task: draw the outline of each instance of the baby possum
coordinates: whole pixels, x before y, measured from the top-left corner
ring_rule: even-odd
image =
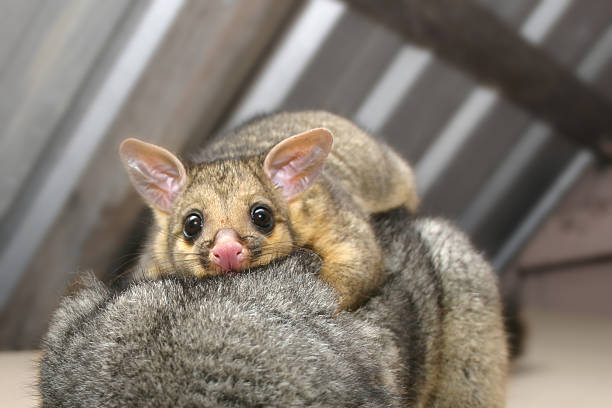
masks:
[[[120,146],[120,157],[135,188],[152,208],[156,224],[141,263],[152,277],[171,274],[177,269],[186,270],[198,277],[240,271],[265,264],[298,248],[314,250],[322,259],[321,278],[334,287],[339,296],[339,309],[354,309],[363,303],[382,282],[384,269],[381,251],[369,221],[369,215],[404,206],[413,213],[419,204],[412,170],[398,155],[346,119],[323,111],[275,114],[252,121],[203,150],[193,162],[183,162],[163,148],[134,139],[126,139]]]

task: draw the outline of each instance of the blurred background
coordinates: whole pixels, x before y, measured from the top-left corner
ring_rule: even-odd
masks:
[[[0,0],[0,350],[35,349],[53,310],[78,271],[93,270],[103,279],[112,279],[130,265],[148,221],[140,199],[130,187],[116,154],[120,140],[135,136],[183,153],[200,147],[216,132],[237,125],[255,114],[277,110],[326,109],[350,118],[400,151],[414,165],[425,214],[451,218],[467,232],[498,270],[510,320],[517,332],[527,326],[525,363],[519,364],[511,395],[517,402],[531,386],[539,396],[533,377],[549,375],[548,389],[576,377],[580,366],[590,378],[580,402],[612,384],[612,173],[608,165],[612,150],[612,3],[608,0],[410,0],[385,2],[317,0],[108,0]],[[554,406],[532,395],[518,406]]]

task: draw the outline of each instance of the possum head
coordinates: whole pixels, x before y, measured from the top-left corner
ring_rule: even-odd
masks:
[[[289,206],[298,200],[302,194],[313,185],[319,176],[332,145],[332,134],[326,129],[318,128],[284,139],[265,154],[253,157],[184,165],[176,156],[164,148],[134,139],[126,139],[120,146],[120,156],[134,187],[154,211],[156,223],[148,255],[151,274],[171,274],[179,270],[198,276],[236,272],[267,263],[294,250],[295,242],[289,218]]]

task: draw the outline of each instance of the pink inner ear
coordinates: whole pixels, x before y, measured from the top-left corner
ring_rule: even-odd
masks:
[[[143,162],[135,160],[128,160],[128,166],[140,175],[132,178],[137,190],[148,200],[163,210],[169,210],[174,200],[182,188],[180,181],[180,176],[175,167],[160,163],[147,165]]]
[[[121,144],[120,155],[132,182],[135,188],[148,202],[161,211],[169,212],[173,202],[185,185],[186,181],[186,173],[183,165],[172,153],[160,147],[134,139],[128,139]]]
[[[264,172],[274,185],[282,188],[283,195],[290,201],[314,184],[322,171],[325,160],[331,149],[333,138],[330,131],[326,129],[317,128],[289,138],[276,145],[270,152],[264,162]]]
[[[322,165],[317,165],[317,159],[323,154],[323,150],[315,145],[310,153],[298,152],[292,157],[277,163],[271,164],[277,169],[271,178],[272,182],[278,187],[282,187],[284,196],[293,197],[305,190],[318,178],[322,170]]]

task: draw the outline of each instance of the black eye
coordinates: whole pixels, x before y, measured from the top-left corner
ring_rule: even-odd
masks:
[[[261,204],[257,204],[252,207],[251,212],[251,219],[254,225],[261,231],[265,233],[269,232],[273,229],[274,225],[274,219],[270,208]]]
[[[184,223],[183,230],[183,234],[188,240],[192,240],[196,238],[202,230],[203,218],[201,214],[197,212],[192,212],[185,218]]]

